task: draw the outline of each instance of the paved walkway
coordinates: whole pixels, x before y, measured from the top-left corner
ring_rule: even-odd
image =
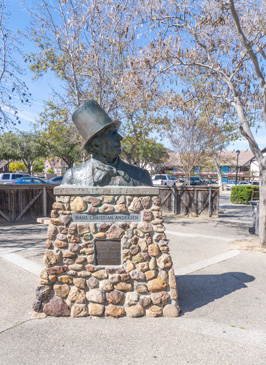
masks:
[[[203,219],[167,218],[165,223],[176,274],[182,312],[180,318],[100,319],[92,320],[88,318],[49,318],[41,320],[30,320],[30,314],[39,272],[43,268],[42,261],[46,231],[46,225],[32,225],[2,226],[0,232],[0,275],[1,279],[0,292],[0,364],[8,364],[135,364],[266,364],[266,255],[258,252],[245,252],[230,248],[229,243],[235,240],[252,239],[247,229],[252,225],[251,206],[234,206],[230,204],[228,193],[223,193],[220,202],[220,208],[223,212],[219,219]]]

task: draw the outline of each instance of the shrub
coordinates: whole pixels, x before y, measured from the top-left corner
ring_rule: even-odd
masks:
[[[53,174],[54,172],[55,171],[51,169],[47,169],[47,171],[45,172]]]
[[[249,202],[251,200],[252,192],[253,190],[258,191],[259,191],[259,186],[255,185],[250,185],[248,186],[233,186],[231,190],[231,194],[230,199],[232,203],[241,204],[248,204],[248,200]]]

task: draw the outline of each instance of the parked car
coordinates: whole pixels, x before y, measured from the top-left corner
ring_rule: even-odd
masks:
[[[190,176],[190,185],[202,185],[203,182],[201,178],[196,176],[192,176],[191,178]],[[187,181],[186,179],[183,183],[183,185],[187,185]]]
[[[226,190],[231,190],[232,186],[236,186],[237,184],[238,183],[234,180],[231,180],[230,182],[229,180],[226,186]]]
[[[19,173],[0,173],[0,184],[11,184],[16,180],[19,178],[25,177],[29,177],[30,176],[29,174]]]
[[[48,182],[45,181],[41,179],[34,177],[22,177],[18,179],[11,184],[41,184],[48,185]]]
[[[252,183],[247,181],[241,181],[237,184],[240,185],[252,185]]]
[[[154,187],[155,186],[160,186],[164,185],[173,186],[175,185],[175,181],[172,179],[171,175],[163,174],[156,174],[152,179]]]
[[[63,176],[56,176],[47,181],[48,183],[53,184],[60,184],[62,182]]]
[[[218,182],[213,180],[209,180],[211,181],[208,181],[205,183],[210,184],[218,184]]]

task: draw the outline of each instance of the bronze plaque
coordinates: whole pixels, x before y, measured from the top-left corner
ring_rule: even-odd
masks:
[[[95,241],[96,261],[96,265],[112,266],[117,265],[121,265],[121,241],[115,240],[97,240]]]

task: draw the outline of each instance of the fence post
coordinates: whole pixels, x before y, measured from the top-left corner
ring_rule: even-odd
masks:
[[[47,215],[47,199],[46,192],[46,188],[44,185],[42,189],[43,189],[43,216],[46,217]]]
[[[212,189],[213,188],[209,187],[209,199],[208,212],[208,216],[211,217],[212,213],[211,205],[212,201],[211,202]]]

